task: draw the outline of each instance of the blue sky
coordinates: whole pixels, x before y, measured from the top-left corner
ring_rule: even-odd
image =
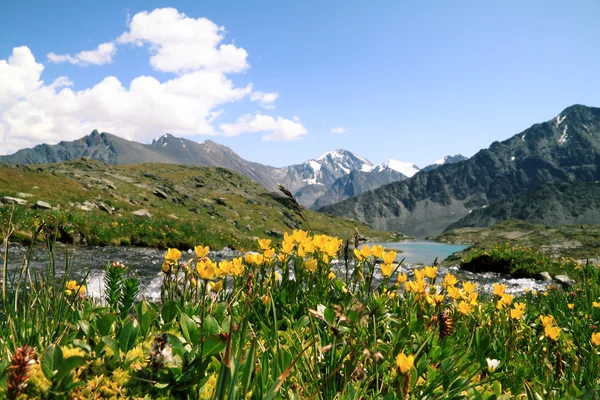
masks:
[[[414,162],[422,167],[447,154],[473,155],[476,151],[557,115],[572,103],[600,106],[600,54],[598,50],[600,1],[547,1],[377,1],[180,1],[172,3],[153,1],[105,1],[3,2],[0,14],[0,155],[40,143],[83,137],[93,127],[144,142],[168,132],[200,141],[207,138],[226,145],[246,159],[276,166],[302,162],[336,148],[345,148],[378,163],[390,159]],[[222,44],[231,45],[227,54],[191,51],[197,43],[178,29],[203,17],[216,27],[225,27],[217,41],[200,28],[198,40],[217,51]],[[108,57],[76,58],[81,51],[96,50],[101,43],[110,43],[112,51]],[[145,10],[147,18],[138,25],[128,25]],[[35,61],[21,48],[10,63],[8,59],[19,46],[26,46]],[[177,11],[167,15],[156,9],[173,6]],[[192,47],[181,49],[178,37]],[[158,53],[160,59],[153,64],[150,57]],[[345,133],[330,133],[341,126]],[[57,55],[53,63],[47,54]]]

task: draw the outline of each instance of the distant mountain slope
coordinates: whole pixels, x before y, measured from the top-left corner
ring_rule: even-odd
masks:
[[[430,165],[429,165],[420,170],[423,171],[430,171],[435,169],[441,166],[442,165],[448,164],[452,164],[467,160],[467,158],[460,154],[456,154],[458,155],[450,156],[451,155],[446,156]]]
[[[590,182],[575,182],[571,183],[559,183],[546,185],[505,198],[491,204],[487,207],[476,210],[449,226],[447,230],[466,227],[488,227],[505,220],[516,219],[552,226],[566,224],[600,224],[600,183]]]
[[[505,141],[492,143],[489,148],[480,151],[468,160],[455,164],[447,164],[431,171],[418,173],[409,180],[393,183],[336,204],[324,207],[319,210],[332,215],[349,217],[365,221],[377,229],[398,230],[410,235],[423,236],[438,234],[473,210],[508,196],[549,183],[559,182],[600,180],[600,109],[577,105],[567,108],[555,118],[547,122],[537,124]]]
[[[406,176],[392,169],[387,168],[382,170],[375,169],[368,172],[355,170],[335,181],[331,187],[314,202],[313,209],[318,209],[324,206],[334,204],[377,188],[383,185],[402,180],[407,179]]]

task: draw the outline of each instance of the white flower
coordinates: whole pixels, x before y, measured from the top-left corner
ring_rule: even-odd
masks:
[[[494,359],[486,358],[488,370],[489,373],[493,373],[498,367],[500,364],[500,360]]]

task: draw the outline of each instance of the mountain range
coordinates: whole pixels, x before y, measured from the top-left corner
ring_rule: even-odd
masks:
[[[475,210],[486,207],[497,201],[548,184],[563,182],[592,182],[600,180],[600,108],[575,105],[567,108],[552,120],[536,124],[507,140],[492,143],[490,147],[482,150],[467,160],[456,163],[443,165],[433,170],[420,172],[409,179],[391,183],[336,204],[322,207],[318,210],[332,215],[352,218],[367,222],[376,229],[400,231],[407,234],[421,237],[439,234],[449,226]]]
[[[165,163],[198,166],[216,166],[234,170],[259,183],[272,191],[277,191],[277,184],[282,184],[293,193],[301,204],[310,207],[324,195],[318,206],[330,204],[395,181],[406,179],[420,170],[414,164],[393,160],[377,165],[349,151],[340,149],[329,152],[318,158],[299,164],[278,168],[245,160],[227,147],[206,139],[201,143],[167,134],[153,140],[146,144],[130,141],[109,133],[94,130],[91,134],[74,141],[63,141],[55,145],[42,144],[29,149],[20,150],[14,154],[0,157],[0,161],[12,164],[37,164],[58,163],[85,157],[109,164]]]

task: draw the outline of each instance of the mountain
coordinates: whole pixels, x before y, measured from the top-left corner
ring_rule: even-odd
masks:
[[[423,168],[422,171],[430,171],[435,169],[442,165],[448,164],[452,164],[467,160],[467,158],[460,154],[459,154],[452,156],[448,155],[439,160],[435,161],[434,163]]]
[[[324,206],[334,204],[344,200],[378,188],[389,183],[402,180],[409,178],[398,171],[389,168],[379,169],[375,168],[370,171],[355,170],[335,181],[332,186],[315,201],[312,207],[314,209],[318,209]]]
[[[42,144],[30,149],[23,149],[12,155],[0,156],[0,161],[12,164],[41,164],[62,162],[85,157],[109,164],[167,163],[200,166],[218,166],[239,172],[272,190],[277,190],[277,184],[284,174],[282,170],[244,160],[229,148],[208,140],[200,143],[166,134],[147,144],[130,141],[111,134],[95,130],[90,134],[78,140],[67,142],[63,141],[55,145]]]
[[[523,220],[527,222],[552,226],[570,224],[600,224],[600,182],[572,182],[570,183],[559,183],[546,185],[511,196],[493,203],[486,207],[475,210],[458,221],[450,225],[446,230],[469,227],[489,227],[499,222],[511,219]]]
[[[227,246],[238,248],[253,249],[256,245],[255,237],[268,236],[276,240],[283,237],[283,232],[306,226],[298,215],[294,213],[290,199],[269,190],[239,173],[219,167],[201,167],[159,163],[127,165],[108,164],[89,159],[79,159],[60,163],[31,166],[0,164],[0,211],[9,203],[24,203],[15,210],[15,219],[19,221],[20,229],[13,238],[26,238],[32,234],[30,229],[40,212],[43,220],[57,221],[62,241],[80,240],[92,245],[128,245],[189,248],[199,244],[220,248]],[[391,234],[372,232],[367,225],[328,216],[308,210],[303,210],[313,231],[352,239],[356,225],[363,235],[381,240],[389,239]],[[52,218],[45,219],[48,212]]]
[[[387,170],[390,171],[394,171],[399,173],[406,177],[411,177],[421,170],[413,163],[408,162],[404,162],[397,160],[391,159],[387,161],[377,165],[372,168],[367,170],[369,172],[382,172]]]
[[[337,150],[329,152],[318,158],[300,164],[277,168],[245,160],[227,147],[208,140],[201,143],[167,134],[153,140],[147,144],[126,140],[111,134],[95,130],[90,134],[78,140],[67,142],[63,141],[55,145],[42,144],[29,149],[23,149],[12,155],[0,156],[0,161],[12,164],[41,164],[62,162],[86,157],[109,164],[136,164],[156,162],[200,166],[218,166],[236,171],[261,184],[270,190],[277,191],[277,184],[281,183],[297,196],[300,203],[309,206],[319,197],[339,178],[355,170],[367,170],[374,167],[369,161],[346,150]]]
[[[330,186],[338,179],[356,170],[368,170],[373,168],[373,164],[364,158],[357,155],[349,151],[339,149],[327,153],[316,159],[310,160],[301,164],[284,167],[284,177],[281,182],[287,188],[296,196],[299,203],[308,207],[312,205],[315,200],[325,193]]]
[[[393,183],[336,204],[323,207],[319,210],[329,214],[357,219],[368,223],[377,229],[396,230],[411,235],[424,237],[437,234],[472,211],[509,196],[547,184],[556,182],[591,181],[600,180],[600,108],[575,105],[566,109],[552,120],[534,125],[521,133],[501,142],[494,142],[489,148],[480,151],[468,160],[454,164],[445,164],[431,171],[425,171],[415,174],[411,179]]]

